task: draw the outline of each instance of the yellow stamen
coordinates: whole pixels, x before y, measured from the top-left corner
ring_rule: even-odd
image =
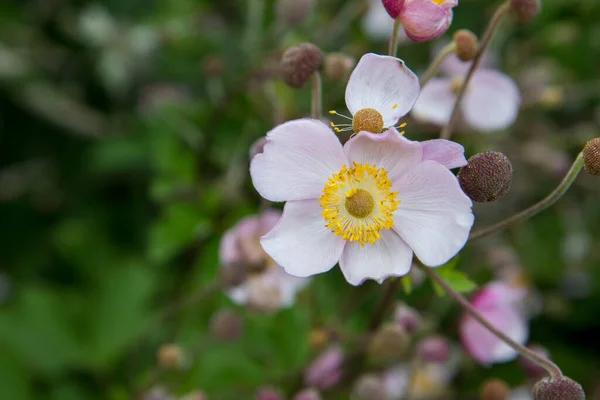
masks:
[[[352,125],[354,132],[367,131],[373,133],[380,133],[384,127],[384,123],[382,115],[376,110],[372,108],[366,108],[358,111],[353,115]]]
[[[397,103],[393,105],[392,108],[395,109],[399,106],[398,105]]]
[[[352,242],[359,242],[362,247],[367,243],[374,244],[380,237],[380,230],[393,228],[393,213],[401,202],[397,198],[399,192],[391,192],[392,182],[388,179],[386,170],[367,163],[365,164],[353,163],[352,167],[345,166],[336,174],[330,177],[323,191],[320,201],[322,212],[326,225],[335,235]]]
[[[329,114],[334,115],[338,113],[334,110],[330,110],[329,113]]]

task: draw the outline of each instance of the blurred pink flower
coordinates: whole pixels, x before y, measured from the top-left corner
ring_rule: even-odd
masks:
[[[291,306],[294,302],[296,293],[307,285],[309,280],[289,275],[270,257],[266,254],[260,244],[260,237],[273,228],[281,217],[281,212],[276,210],[266,210],[262,214],[249,216],[241,220],[232,228],[225,233],[220,244],[220,262],[224,269],[235,265],[241,268],[246,275],[240,284],[227,289],[228,296],[238,304],[246,304],[265,311],[274,311],[280,308]]]
[[[260,389],[258,393],[257,392],[256,400],[282,400],[284,399],[282,395],[279,391],[274,388],[270,387],[265,387],[261,389]]]
[[[422,324],[422,319],[420,314],[414,308],[410,307],[404,303],[399,303],[396,307],[394,314],[394,320],[408,333],[414,333],[419,329]]]
[[[294,396],[293,400],[321,400],[321,397],[319,393],[314,389],[305,389],[300,392],[299,392]]]
[[[295,276],[304,277],[329,271],[338,261],[347,282],[357,286],[368,278],[381,282],[391,276],[403,276],[409,272],[414,252],[425,265],[434,266],[444,264],[464,246],[473,222],[472,203],[459,187],[456,177],[448,170],[448,165],[457,165],[464,162],[462,147],[447,141],[438,141],[426,145],[406,139],[394,129],[378,134],[363,131],[358,133],[342,147],[336,135],[324,124],[317,120],[304,119],[287,122],[269,132],[264,152],[252,158],[250,170],[254,186],[263,197],[272,201],[287,201],[282,218],[272,230],[260,239],[266,252],[289,273]],[[446,157],[443,148],[452,153]]]
[[[326,350],[316,359],[310,365],[305,372],[304,381],[306,385],[321,390],[326,390],[333,387],[339,383],[342,377],[343,371],[344,354],[340,346],[332,346]]]
[[[452,22],[453,14],[452,9],[458,5],[458,0],[406,0],[400,12],[399,17],[406,32],[409,38],[418,42],[428,41],[437,38],[446,32]]]
[[[471,302],[480,314],[491,324],[520,344],[524,344],[528,337],[528,327],[526,318],[519,309],[518,303],[523,300],[526,295],[526,289],[512,287],[502,282],[496,281],[487,285],[476,294]],[[485,365],[510,361],[517,357],[517,353],[509,346],[490,332],[472,317],[468,314],[464,314],[460,323],[460,332],[461,340],[466,351],[477,361]]]
[[[473,75],[461,104],[461,109],[464,119],[472,128],[482,131],[495,131],[505,129],[514,123],[518,115],[521,100],[518,87],[510,77],[498,71],[490,69],[479,69]],[[412,115],[417,119],[440,125],[447,124],[456,100],[457,94],[463,84],[463,74],[452,77],[432,78],[421,91],[420,95],[412,110]]]
[[[430,336],[420,341],[417,347],[417,353],[420,359],[426,362],[447,362],[450,356],[450,344],[447,338],[440,336]]]

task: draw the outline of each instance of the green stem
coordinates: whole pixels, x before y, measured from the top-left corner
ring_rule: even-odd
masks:
[[[322,115],[322,82],[320,74],[317,70],[311,76],[312,91],[311,114],[312,118],[319,119]]]
[[[469,240],[474,240],[479,239],[514,224],[528,219],[557,202],[568,190],[580,172],[584,165],[583,153],[581,152],[578,156],[561,182],[548,196],[539,202],[528,208],[489,227],[477,230],[470,235]]]
[[[453,41],[447,45],[439,52],[434,60],[423,74],[420,80],[420,86],[424,87],[428,81],[436,75],[443,61],[451,54],[455,53],[456,49],[456,43]]]
[[[481,41],[480,46],[464,79],[464,81],[457,96],[450,118],[447,123],[442,129],[440,133],[440,138],[446,139],[450,139],[451,135],[451,131],[455,121],[458,116],[458,111],[467,89],[469,83],[474,73],[479,66],[481,62],[483,55],[487,49],[495,32],[503,18],[511,8],[509,0],[498,8],[492,18],[487,28]]]
[[[437,284],[451,297],[462,306],[465,310],[469,314],[493,334],[507,344],[522,356],[545,369],[549,374],[552,380],[555,380],[563,377],[562,373],[559,367],[551,361],[541,356],[530,349],[516,342],[496,328],[479,313],[464,296],[452,289],[433,269],[417,264],[420,269],[425,272],[429,278]]]
[[[401,26],[401,22],[400,19],[396,19],[394,23],[394,25],[392,35],[390,39],[388,51],[388,54],[393,57],[396,57],[397,53],[398,38],[399,34],[399,30]]]

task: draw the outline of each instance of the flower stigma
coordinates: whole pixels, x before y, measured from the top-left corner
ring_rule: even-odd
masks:
[[[367,243],[372,245],[381,237],[379,232],[383,229],[390,229],[394,226],[393,213],[401,202],[397,198],[399,192],[391,192],[392,184],[387,175],[386,170],[367,163],[363,164],[354,162],[352,167],[343,166],[339,172],[331,176],[324,188],[320,200],[320,204],[323,209],[322,213],[327,226],[335,235],[352,242],[359,242],[362,247]]]

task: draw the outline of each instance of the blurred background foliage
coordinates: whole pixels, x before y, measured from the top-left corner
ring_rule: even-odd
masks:
[[[294,307],[272,315],[244,312],[244,336],[235,343],[221,343],[209,333],[209,320],[216,310],[233,305],[221,292],[206,296],[218,274],[218,244],[222,233],[243,216],[257,211],[260,201],[248,178],[248,147],[277,123],[309,114],[310,89],[292,90],[277,80],[276,68],[281,52],[291,45],[310,40],[327,52],[343,52],[358,59],[366,51],[385,53],[387,43],[368,39],[360,25],[367,3],[357,0],[320,0],[308,20],[293,28],[278,21],[273,0],[104,0],[2,0],[0,4],[0,399],[134,399],[157,383],[180,395],[201,388],[213,399],[251,398],[260,384],[288,382],[316,353],[309,340],[311,327],[326,323],[350,332],[361,332],[382,291],[373,281],[358,288],[348,286],[337,270],[316,277]],[[455,136],[471,154],[484,150],[501,150],[512,160],[515,172],[512,191],[501,202],[475,207],[479,227],[536,202],[552,189],[585,142],[598,135],[600,122],[600,3],[596,0],[545,0],[541,17],[527,27],[506,22],[493,44],[501,69],[515,78],[523,91],[524,105],[517,125],[505,132],[487,135],[461,130]],[[600,384],[600,321],[600,182],[583,174],[562,202],[526,223],[467,247],[458,265],[480,285],[491,278],[490,250],[512,247],[540,294],[541,313],[531,321],[531,341],[544,344],[566,374],[581,382],[591,396]],[[473,399],[485,377],[500,376],[516,386],[525,380],[515,362],[487,369],[467,362],[457,378],[456,399]],[[459,309],[447,298],[437,298],[428,284],[400,297],[421,310],[434,310],[440,331],[455,339]],[[498,2],[461,0],[449,33],[462,27],[480,34]],[[414,71],[424,71],[436,44],[403,43],[398,53]],[[178,372],[158,369],[155,351],[164,343],[179,343],[187,366]],[[324,79],[324,105],[342,110],[345,81]],[[407,136],[414,139],[435,137],[436,130],[408,119]],[[354,298],[365,299],[350,312],[343,311]]]

